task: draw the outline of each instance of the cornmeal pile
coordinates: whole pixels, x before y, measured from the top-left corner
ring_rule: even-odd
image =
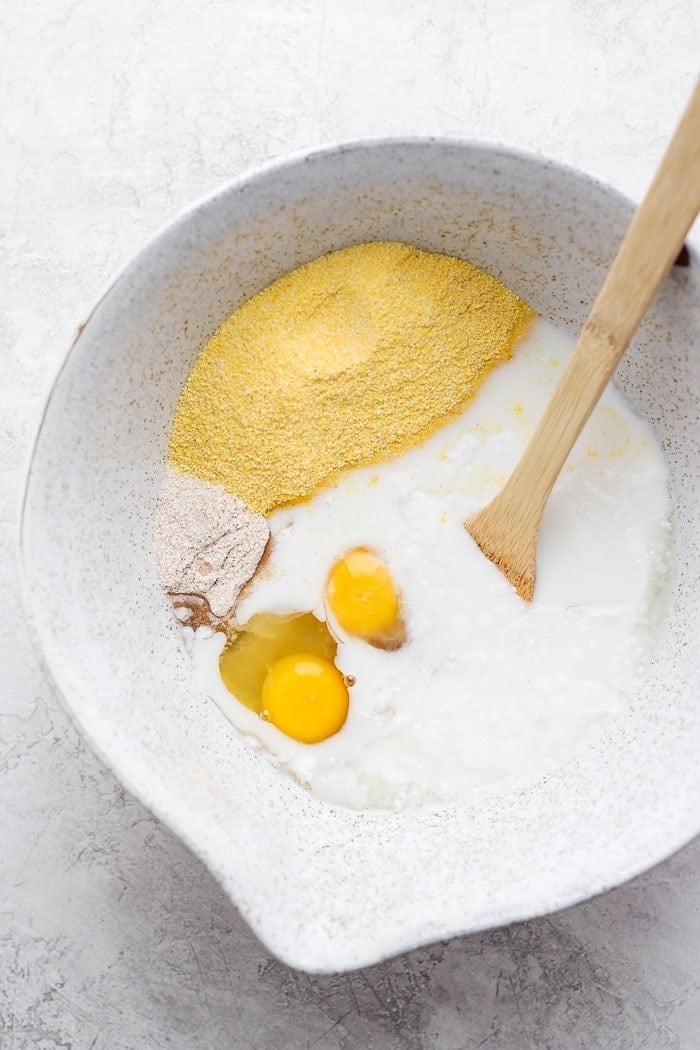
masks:
[[[322,257],[291,272],[246,302],[219,328],[196,361],[178,404],[169,446],[169,464],[179,473],[221,486],[254,511],[265,515],[281,505],[306,499],[335,479],[341,470],[392,456],[415,444],[462,410],[494,366],[509,359],[534,314],[530,307],[498,281],[466,262],[391,241],[357,245]]]

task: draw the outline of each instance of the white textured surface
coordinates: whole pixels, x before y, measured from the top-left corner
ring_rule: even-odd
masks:
[[[47,380],[76,324],[107,277],[144,237],[185,203],[251,163],[299,145],[372,133],[429,132],[464,134],[540,149],[639,195],[691,82],[698,51],[698,6],[688,3],[506,3],[286,3],[185,5],[56,3],[27,8],[13,1],[3,6],[3,111],[0,121],[3,257],[0,519],[3,591],[10,614],[0,649],[3,670],[0,715],[0,804],[4,848],[0,857],[0,1033],[9,1047],[356,1047],[681,1047],[694,1047],[700,1018],[697,960],[700,949],[700,851],[696,844],[634,884],[559,916],[425,950],[347,978],[304,978],[269,960],[198,862],[119,788],[81,744],[42,677],[16,614],[13,545],[21,469]]]

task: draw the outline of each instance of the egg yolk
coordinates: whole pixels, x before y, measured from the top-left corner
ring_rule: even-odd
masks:
[[[338,732],[346,720],[349,705],[348,690],[341,672],[328,659],[307,653],[300,653],[283,658],[274,664],[267,673],[262,688],[262,716],[287,735],[303,743],[312,744],[324,740]]]
[[[262,689],[267,673],[281,658],[301,653],[309,653],[333,663],[337,653],[337,643],[329,631],[327,624],[310,613],[286,615],[259,613],[243,624],[238,626],[221,653],[219,664],[222,680],[230,692],[241,702],[258,714],[262,709]]]
[[[400,611],[400,600],[398,591],[388,570],[374,554],[365,548],[357,548],[348,552],[334,565],[327,580],[326,591],[327,604],[341,629],[376,646],[384,648],[398,648],[405,639],[405,630]]]

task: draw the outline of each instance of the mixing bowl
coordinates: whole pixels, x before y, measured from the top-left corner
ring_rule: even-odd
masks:
[[[82,732],[125,785],[199,855],[264,943],[283,960],[302,969],[340,972],[427,942],[537,915],[572,904],[621,882],[669,855],[700,830],[698,677],[697,502],[693,490],[698,464],[696,400],[700,327],[697,257],[672,272],[619,372],[618,383],[631,405],[651,422],[668,460],[673,511],[672,568],[652,666],[624,714],[572,761],[516,791],[483,788],[466,803],[398,812],[356,812],[321,803],[250,750],[193,680],[168,603],[158,587],[150,549],[154,508],[174,407],[189,369],[208,336],[243,301],[286,271],[325,252],[365,240],[396,239],[466,258],[501,279],[546,317],[574,333],[580,327],[632,213],[632,205],[609,188],[538,157],[457,141],[406,140],[357,143],[305,154],[238,179],[182,215],[139,253],[94,307],[63,363],[43,414],[27,482],[20,542],[25,600],[47,668]]]

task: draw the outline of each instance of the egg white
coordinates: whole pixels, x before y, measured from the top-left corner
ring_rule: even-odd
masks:
[[[224,636],[200,630],[193,638],[192,655],[196,674],[207,692],[250,741],[325,800],[356,807],[392,807],[456,798],[473,787],[500,780],[523,781],[564,760],[575,746],[595,733],[629,701],[650,643],[647,622],[668,543],[666,467],[650,430],[610,387],[584,431],[552,495],[542,524],[535,601],[527,606],[477,548],[463,528],[463,521],[497,492],[518,459],[573,344],[570,337],[538,319],[510,362],[496,369],[462,416],[395,460],[351,471],[308,503],[275,512],[270,519],[273,547],[265,572],[256,577],[236,613],[241,623],[257,612],[312,612],[325,620],[324,585],[331,566],[347,549],[365,545],[380,555],[400,589],[408,641],[399,651],[387,652],[341,635],[336,665],[354,679],[347,722],[339,733],[318,745],[302,745],[262,721],[227,692],[217,669]]]

